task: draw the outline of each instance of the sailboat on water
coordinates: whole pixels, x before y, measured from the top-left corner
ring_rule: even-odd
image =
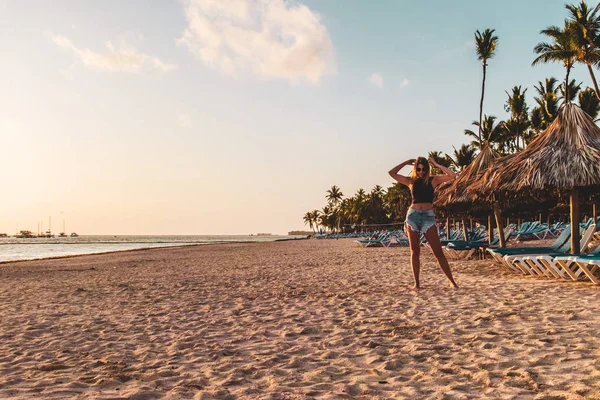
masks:
[[[63,219],[63,228],[62,232],[59,233],[59,237],[78,237],[79,235],[75,232],[73,232],[69,235],[67,235],[66,226],[64,216]]]
[[[65,226],[65,220],[63,217],[63,228],[62,232],[59,233],[59,237],[67,237]]]
[[[49,229],[44,233],[38,235],[38,237],[47,238],[52,238],[56,236],[51,232],[51,217],[49,217]],[[42,231],[43,229],[43,224],[42,226]]]

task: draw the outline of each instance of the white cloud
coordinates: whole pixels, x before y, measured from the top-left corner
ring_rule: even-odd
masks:
[[[177,118],[177,122],[180,127],[184,128],[188,128],[191,124],[191,117],[187,114],[184,113],[180,113]]]
[[[378,87],[381,88],[383,87],[383,77],[378,73],[373,73],[368,79],[368,81],[369,83]]]
[[[161,72],[166,72],[175,69],[175,65],[165,63],[156,57],[137,52],[133,47],[123,44],[118,49],[110,42],[105,43],[107,52],[101,54],[86,48],[78,48],[66,37],[62,35],[50,34],[52,41],[58,46],[72,51],[79,60],[86,66],[104,70],[113,71],[138,72],[145,68],[155,69]]]
[[[410,83],[408,79],[405,79],[401,82],[400,87],[403,88],[409,85],[409,83]]]
[[[185,0],[185,12],[188,25],[176,45],[186,47],[200,60],[206,65],[230,76],[253,75],[266,79],[281,79],[294,83],[302,81],[317,85],[323,75],[335,72],[333,48],[327,29],[321,22],[318,15],[311,11],[307,6],[284,0]]]

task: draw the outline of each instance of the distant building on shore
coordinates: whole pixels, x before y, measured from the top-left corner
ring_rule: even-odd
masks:
[[[288,232],[288,235],[304,236],[308,235],[312,235],[315,233],[312,231],[303,231],[297,230],[299,231],[292,231]]]

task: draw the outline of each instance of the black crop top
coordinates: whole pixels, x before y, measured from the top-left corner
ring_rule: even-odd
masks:
[[[418,179],[411,185],[412,204],[421,203],[433,203],[434,197],[434,189],[432,183],[432,179],[431,178],[426,182],[422,179]]]

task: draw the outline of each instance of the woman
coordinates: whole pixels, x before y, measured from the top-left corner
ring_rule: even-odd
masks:
[[[420,289],[419,275],[420,271],[420,234],[424,235],[438,261],[439,265],[454,288],[459,288],[454,280],[447,260],[442,250],[439,237],[433,208],[434,190],[441,184],[455,179],[456,175],[449,169],[439,164],[432,159],[428,160],[423,157],[418,158],[405,161],[389,171],[390,176],[400,183],[409,187],[412,195],[412,203],[407,213],[405,226],[409,239],[411,254],[411,262],[415,283],[414,289]],[[410,176],[399,175],[398,172],[407,165],[414,165]],[[430,175],[430,163],[442,171],[444,175]]]

